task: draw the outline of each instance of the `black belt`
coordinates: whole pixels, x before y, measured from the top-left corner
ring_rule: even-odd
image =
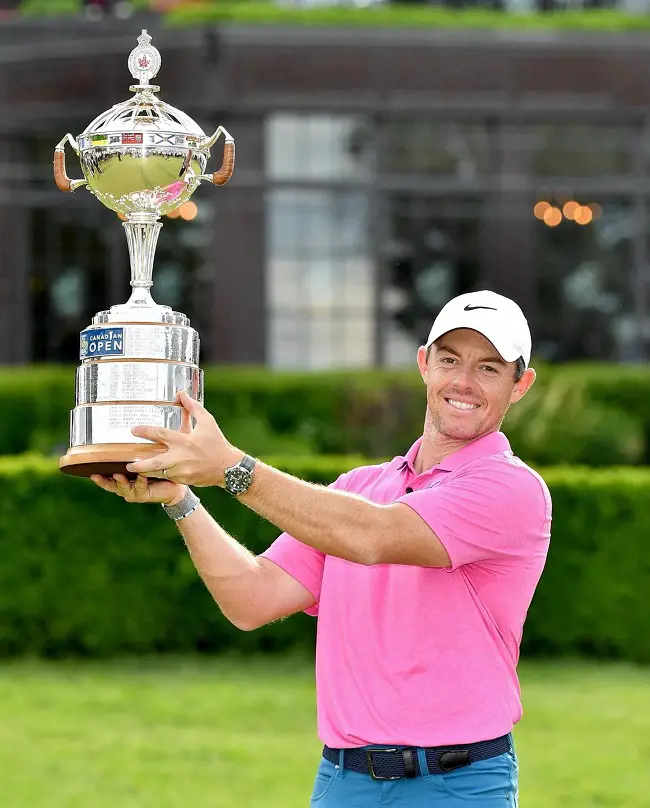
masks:
[[[394,780],[406,777],[415,777],[421,774],[417,751],[417,747],[392,747],[390,748],[353,748],[344,750],[344,768],[361,773],[368,774],[375,780]],[[511,748],[510,736],[506,735],[495,739],[468,744],[424,748],[429,774],[439,774],[509,752]],[[338,764],[340,750],[324,746],[323,757],[333,763]]]

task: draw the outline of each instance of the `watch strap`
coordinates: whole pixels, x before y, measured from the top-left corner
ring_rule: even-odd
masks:
[[[195,495],[189,487],[186,487],[186,491],[180,502],[174,505],[168,505],[162,503],[163,510],[173,521],[179,521],[189,515],[197,508],[200,503],[199,497]]]
[[[251,474],[256,464],[256,459],[246,454],[239,463],[238,465]]]

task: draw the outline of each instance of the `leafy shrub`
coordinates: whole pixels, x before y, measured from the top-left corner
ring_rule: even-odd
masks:
[[[231,441],[253,454],[359,454],[372,458],[403,454],[422,431],[426,393],[416,369],[314,372],[272,372],[259,368],[205,368],[205,402]],[[509,412],[504,427],[516,452],[527,461],[543,465],[578,464],[596,466],[650,464],[650,371],[644,367],[574,365],[538,368],[538,379],[528,395]],[[67,449],[69,414],[74,404],[75,367],[45,366],[0,370],[0,455],[31,451],[60,456]]]
[[[91,482],[60,475],[53,460],[27,456],[0,460],[0,479],[5,500],[0,515],[0,655],[107,655],[164,651],[276,650],[314,646],[314,620],[301,614],[253,632],[239,632],[222,617],[197,575],[175,527],[156,506],[131,505],[96,488]],[[554,500],[553,534],[549,559],[526,624],[523,653],[529,655],[587,655],[650,662],[650,602],[645,594],[650,571],[647,536],[650,531],[650,471],[639,469],[596,470],[563,468],[543,471]],[[219,489],[200,489],[201,499],[224,527],[256,553],[267,548],[279,531]],[[363,461],[357,457],[307,458],[270,459],[271,463],[301,477],[325,484]]]
[[[583,375],[555,374],[543,385],[535,384],[522,400],[510,408],[504,428],[516,453],[541,465],[560,464],[568,465],[585,464],[593,467],[619,465],[633,465],[643,462],[645,450],[645,437],[642,422],[623,408],[590,400],[589,382]]]

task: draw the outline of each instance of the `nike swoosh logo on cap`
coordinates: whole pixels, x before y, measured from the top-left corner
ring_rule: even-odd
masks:
[[[496,311],[497,309],[493,307],[485,306],[472,306],[468,304],[464,307],[465,312],[466,311],[471,311],[479,309],[487,309]]]

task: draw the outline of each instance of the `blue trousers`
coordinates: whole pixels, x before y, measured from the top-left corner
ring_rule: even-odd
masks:
[[[373,780],[370,775],[344,769],[322,758],[316,776],[310,804],[312,808],[517,808],[518,782],[518,765],[516,755],[514,751],[441,774],[428,774],[424,750],[418,750],[420,770],[427,773],[417,777],[388,781]]]

